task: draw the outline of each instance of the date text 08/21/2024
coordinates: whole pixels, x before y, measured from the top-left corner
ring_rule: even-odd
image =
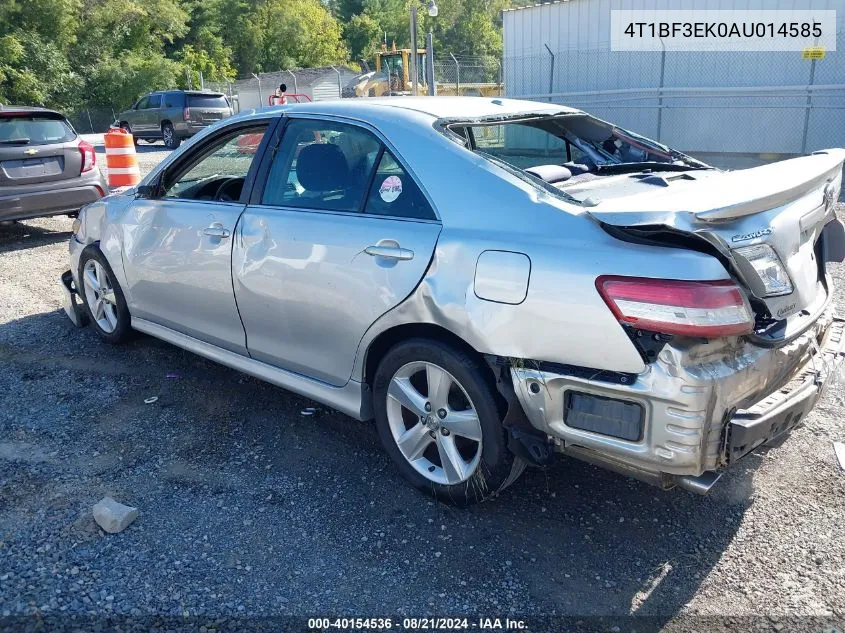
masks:
[[[480,617],[474,620],[467,618],[443,618],[433,617],[411,618],[407,617],[396,621],[391,618],[309,618],[308,623],[309,630],[389,630],[394,628],[405,630],[466,630],[470,629],[483,630],[525,630],[527,625],[523,620],[518,619],[491,617]]]

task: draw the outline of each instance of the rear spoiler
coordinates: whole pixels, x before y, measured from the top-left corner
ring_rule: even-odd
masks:
[[[825,207],[832,206],[845,159],[845,150],[837,148],[816,152],[808,156],[799,157],[748,169],[721,173],[695,172],[697,183],[690,183],[681,189],[658,192],[651,194],[599,201],[594,207],[585,210],[588,216],[601,223],[619,226],[667,225],[688,228],[694,225],[714,224],[733,220],[765,211],[787,204],[813,191],[823,190]]]
[[[779,190],[769,195],[739,204],[702,212],[695,213],[696,219],[706,222],[716,222],[724,220],[729,220],[754,214],[786,204],[813,190],[825,185],[824,198],[828,204],[836,200],[827,201],[836,193],[832,183],[836,175],[828,172],[794,186]],[[836,152],[841,155],[835,159],[841,168],[843,150],[823,150],[810,155],[827,155],[831,152]]]

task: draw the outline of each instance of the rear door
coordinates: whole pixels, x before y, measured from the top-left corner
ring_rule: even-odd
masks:
[[[174,91],[172,92],[164,93],[163,98],[162,110],[161,114],[163,119],[167,119],[173,122],[184,120],[185,96],[183,92]]]
[[[286,127],[278,150],[267,154],[273,162],[262,166],[264,189],[258,186],[238,226],[233,253],[233,274],[236,298],[247,337],[251,357],[340,387],[349,381],[359,343],[370,325],[412,293],[428,268],[441,227],[434,210],[406,164],[372,129],[345,121],[317,118],[292,118]]]
[[[190,122],[194,126],[208,126],[230,116],[231,112],[230,104],[224,95],[219,93],[186,93],[186,99]]]
[[[67,121],[60,114],[45,112],[0,112],[0,196],[7,190],[29,187],[39,184],[78,177],[81,173],[82,157],[77,136]]]

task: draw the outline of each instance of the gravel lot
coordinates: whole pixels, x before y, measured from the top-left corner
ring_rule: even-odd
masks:
[[[807,421],[782,444],[751,455],[726,475],[709,497],[661,491],[575,461],[561,459],[548,470],[530,470],[495,502],[461,510],[433,503],[405,485],[382,452],[373,426],[324,409],[309,418],[300,412],[314,403],[144,336],[121,348],[104,345],[89,328],[76,330],[61,311],[57,277],[66,267],[71,220],[57,217],[0,228],[0,474],[0,616],[0,629],[33,621],[55,614],[199,616],[342,615],[603,616],[655,616],[643,630],[689,615],[770,616],[741,622],[780,632],[783,617],[812,615],[845,619],[845,477],[836,464],[831,442],[844,439],[845,388],[834,386]],[[106,494],[140,509],[140,518],[122,534],[107,535],[92,521],[91,506]],[[141,147],[142,164],[147,169],[164,155],[160,145]],[[839,314],[845,314],[843,267],[837,266]]]

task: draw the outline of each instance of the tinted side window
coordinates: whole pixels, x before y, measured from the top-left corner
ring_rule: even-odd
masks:
[[[149,100],[149,96],[145,96],[136,103],[135,109],[145,109],[147,106]]]
[[[164,95],[164,104],[166,108],[183,107],[184,101],[184,95],[181,93],[168,93]]]
[[[419,219],[435,219],[435,215],[422,192],[414,181],[389,152],[385,150],[380,161],[369,193],[365,212],[369,214]]]
[[[351,212],[360,211],[375,162],[381,148],[380,142],[369,132],[356,126],[329,121],[294,119],[286,126],[280,147],[271,166],[262,198],[262,204]]]
[[[161,95],[159,94],[157,95],[151,95],[146,106],[147,109],[153,109],[161,107]]]

